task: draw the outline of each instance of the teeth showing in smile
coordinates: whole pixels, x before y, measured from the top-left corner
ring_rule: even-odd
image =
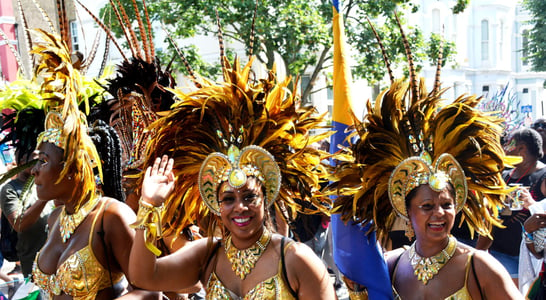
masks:
[[[444,222],[440,222],[442,223],[429,223],[429,226],[434,227],[439,227],[444,226]]]
[[[249,221],[250,219],[250,217],[245,217],[247,218],[234,218],[234,221],[238,223],[244,223]]]

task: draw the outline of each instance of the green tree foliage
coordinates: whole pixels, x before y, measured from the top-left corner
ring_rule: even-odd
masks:
[[[524,58],[528,61],[534,71],[546,71],[546,19],[544,15],[546,11],[546,1],[542,0],[524,0],[523,3],[524,7],[528,10],[531,15],[531,23],[533,27],[529,32],[527,37],[528,41],[523,50],[528,56]]]
[[[323,69],[331,66],[332,50],[332,8],[330,0],[259,0],[256,8],[256,0],[187,0],[183,1],[161,0],[151,0],[146,3],[151,19],[164,23],[172,36],[178,40],[200,34],[217,36],[218,28],[216,18],[216,9],[220,20],[224,38],[229,41],[237,41],[247,46],[247,55],[250,51],[252,22],[255,9],[257,9],[253,53],[258,54],[258,59],[271,69],[276,52],[284,61],[287,74],[296,75],[311,74],[310,83],[302,92],[302,97],[306,98],[312,90],[315,80]],[[386,20],[383,24],[376,25],[391,61],[394,65],[405,58],[403,45],[398,28],[395,24],[394,11],[398,12],[400,18],[404,23],[403,11],[416,12],[419,8],[408,0],[355,0],[343,2],[348,41],[354,50],[352,54],[356,62],[353,72],[354,78],[364,78],[373,84],[382,79],[386,73],[385,65],[374,36],[366,18]],[[403,26],[411,43],[417,64],[421,66],[428,53],[432,54],[434,45],[438,40],[438,36],[428,42],[419,29]],[[205,75],[214,75],[215,66],[206,65],[201,61],[195,47],[181,47],[194,69]],[[134,18],[133,0],[120,0],[129,15]],[[172,47],[160,55],[164,61],[170,61],[175,55]],[[452,44],[446,43],[444,57],[449,57],[453,51]],[[468,0],[458,0],[458,10],[464,9]],[[175,60],[172,66],[179,65],[178,69],[184,72],[182,64]],[[138,3],[141,12],[142,4]]]

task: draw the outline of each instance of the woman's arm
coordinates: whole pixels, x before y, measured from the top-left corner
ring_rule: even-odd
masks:
[[[150,220],[144,220],[144,228],[137,229],[134,243],[132,245],[129,258],[129,276],[133,284],[144,289],[160,291],[175,291],[192,286],[198,282],[202,263],[206,254],[207,244],[207,239],[198,240],[170,255],[158,259],[147,247],[144,234]],[[174,189],[175,178],[172,171],[173,160],[165,156],[156,159],[152,167],[147,168],[142,185],[142,198],[143,204],[149,207],[160,207]]]
[[[95,226],[95,231],[100,231],[104,230],[105,234],[105,241],[107,241],[107,254],[111,265],[118,267],[120,271],[127,275],[129,270],[129,258],[131,247],[133,243],[135,235],[135,230],[130,228],[130,224],[135,221],[136,218],[134,212],[125,204],[114,199],[103,198],[103,201],[109,201],[105,205],[103,221],[100,218]],[[95,253],[104,252],[102,244],[98,249]]]
[[[546,213],[535,213],[526,220],[524,224],[524,236],[523,238],[528,249],[533,255],[539,259],[543,257],[543,251],[537,251],[535,248],[532,233],[542,228],[546,227]],[[529,233],[532,236],[528,236]]]
[[[144,243],[143,230],[138,230],[131,250],[129,262],[129,277],[134,285],[147,290],[166,291],[178,291],[193,286],[199,282],[201,267],[204,263],[207,246],[207,239],[202,239],[191,243],[185,247],[170,255],[160,258],[156,258],[154,254],[146,248]]]
[[[330,276],[324,264],[316,254],[307,245],[300,243],[293,243],[286,249],[285,256],[285,264],[287,272],[288,281],[290,285],[298,295],[298,299],[335,299],[335,293]]]
[[[478,278],[473,281],[471,292],[475,291],[471,296],[476,297],[479,293],[478,289],[481,288],[485,298],[488,299],[524,299],[524,298],[512,280],[506,269],[493,257],[485,251],[476,251],[473,258],[475,271]],[[481,286],[476,286],[478,281]]]
[[[20,213],[16,211],[12,212],[11,214],[7,215],[7,218],[10,223],[15,231],[20,232],[24,231],[34,224],[40,217],[43,210],[49,201],[41,200],[37,200],[28,208]]]

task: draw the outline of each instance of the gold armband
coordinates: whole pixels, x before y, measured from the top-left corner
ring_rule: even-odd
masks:
[[[142,200],[142,197],[139,201],[139,207],[137,215],[137,221],[130,225],[133,229],[143,229],[144,231],[145,244],[148,249],[158,257],[162,252],[154,245],[155,240],[162,235],[161,228],[161,215],[163,211],[164,207],[163,205],[157,207],[153,205]]]

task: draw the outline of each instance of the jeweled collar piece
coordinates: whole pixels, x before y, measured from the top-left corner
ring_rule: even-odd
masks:
[[[421,281],[426,285],[430,279],[432,279],[440,270],[444,266],[445,266],[452,257],[455,252],[457,244],[457,241],[455,237],[449,236],[449,240],[447,246],[443,249],[437,254],[433,256],[429,257],[423,257],[418,254],[416,250],[416,241],[412,244],[409,250],[409,256],[410,262],[414,270],[414,274],[418,277],[416,278]]]
[[[98,197],[94,197],[78,209],[78,211],[72,214],[67,214],[65,205],[62,210],[59,216],[59,224],[61,237],[63,243],[67,243],[66,242],[87,216],[95,207],[99,202],[100,197],[96,196]]]
[[[254,243],[251,247],[241,250],[238,249],[232,244],[231,235],[228,236],[225,242],[225,252],[234,272],[243,280],[253,269],[256,263],[265,251],[271,239],[272,233],[265,227],[264,230],[259,240]]]

